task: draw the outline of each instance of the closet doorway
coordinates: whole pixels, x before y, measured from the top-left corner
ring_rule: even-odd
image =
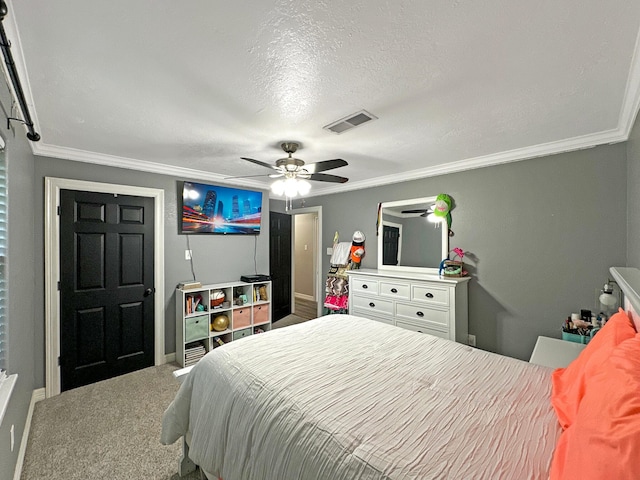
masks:
[[[322,237],[321,226],[321,207],[308,207],[310,208],[296,209],[291,212],[293,222],[292,231],[292,297],[291,301],[293,313],[298,316],[310,319],[318,317],[322,314],[323,296],[323,284],[321,280],[322,257],[321,252],[321,241]]]

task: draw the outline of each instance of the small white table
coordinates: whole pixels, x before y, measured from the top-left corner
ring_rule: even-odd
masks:
[[[554,338],[539,336],[532,353],[529,363],[555,368],[567,367],[580,353],[586,346],[585,344],[576,343]]]

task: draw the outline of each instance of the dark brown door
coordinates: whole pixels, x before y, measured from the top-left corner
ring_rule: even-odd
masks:
[[[154,200],[150,198],[64,190],[61,193],[60,218],[60,287],[61,387],[63,391],[154,365],[154,217]]]
[[[399,228],[385,225],[383,227],[383,265],[398,265],[398,249],[400,233],[399,232]]]
[[[276,212],[270,212],[270,273],[272,284],[272,321],[276,321],[290,314],[291,314],[291,281],[292,255],[291,251],[292,247],[291,242],[292,236],[292,221],[290,215]]]

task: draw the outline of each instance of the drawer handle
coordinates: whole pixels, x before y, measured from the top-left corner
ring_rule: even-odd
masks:
[[[392,288],[391,291],[391,292],[395,294],[396,293],[398,292],[396,288]]]
[[[367,284],[363,284],[362,287],[363,289],[367,289],[368,287],[368,285]]]
[[[424,316],[424,313],[421,311],[417,311],[416,314],[417,316],[422,317]]]
[[[375,303],[371,302],[370,301],[369,306],[373,308],[374,306],[375,308]]]
[[[431,293],[429,292],[424,295],[428,298],[430,298],[430,299],[434,297],[435,296]]]

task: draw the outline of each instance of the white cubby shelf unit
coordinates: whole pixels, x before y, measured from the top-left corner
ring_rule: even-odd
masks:
[[[186,367],[194,364],[208,352],[220,345],[252,335],[271,330],[271,281],[252,283],[237,281],[232,282],[204,285],[195,289],[176,289],[176,360],[179,365]],[[220,330],[224,323],[224,316],[228,321],[226,328]]]

